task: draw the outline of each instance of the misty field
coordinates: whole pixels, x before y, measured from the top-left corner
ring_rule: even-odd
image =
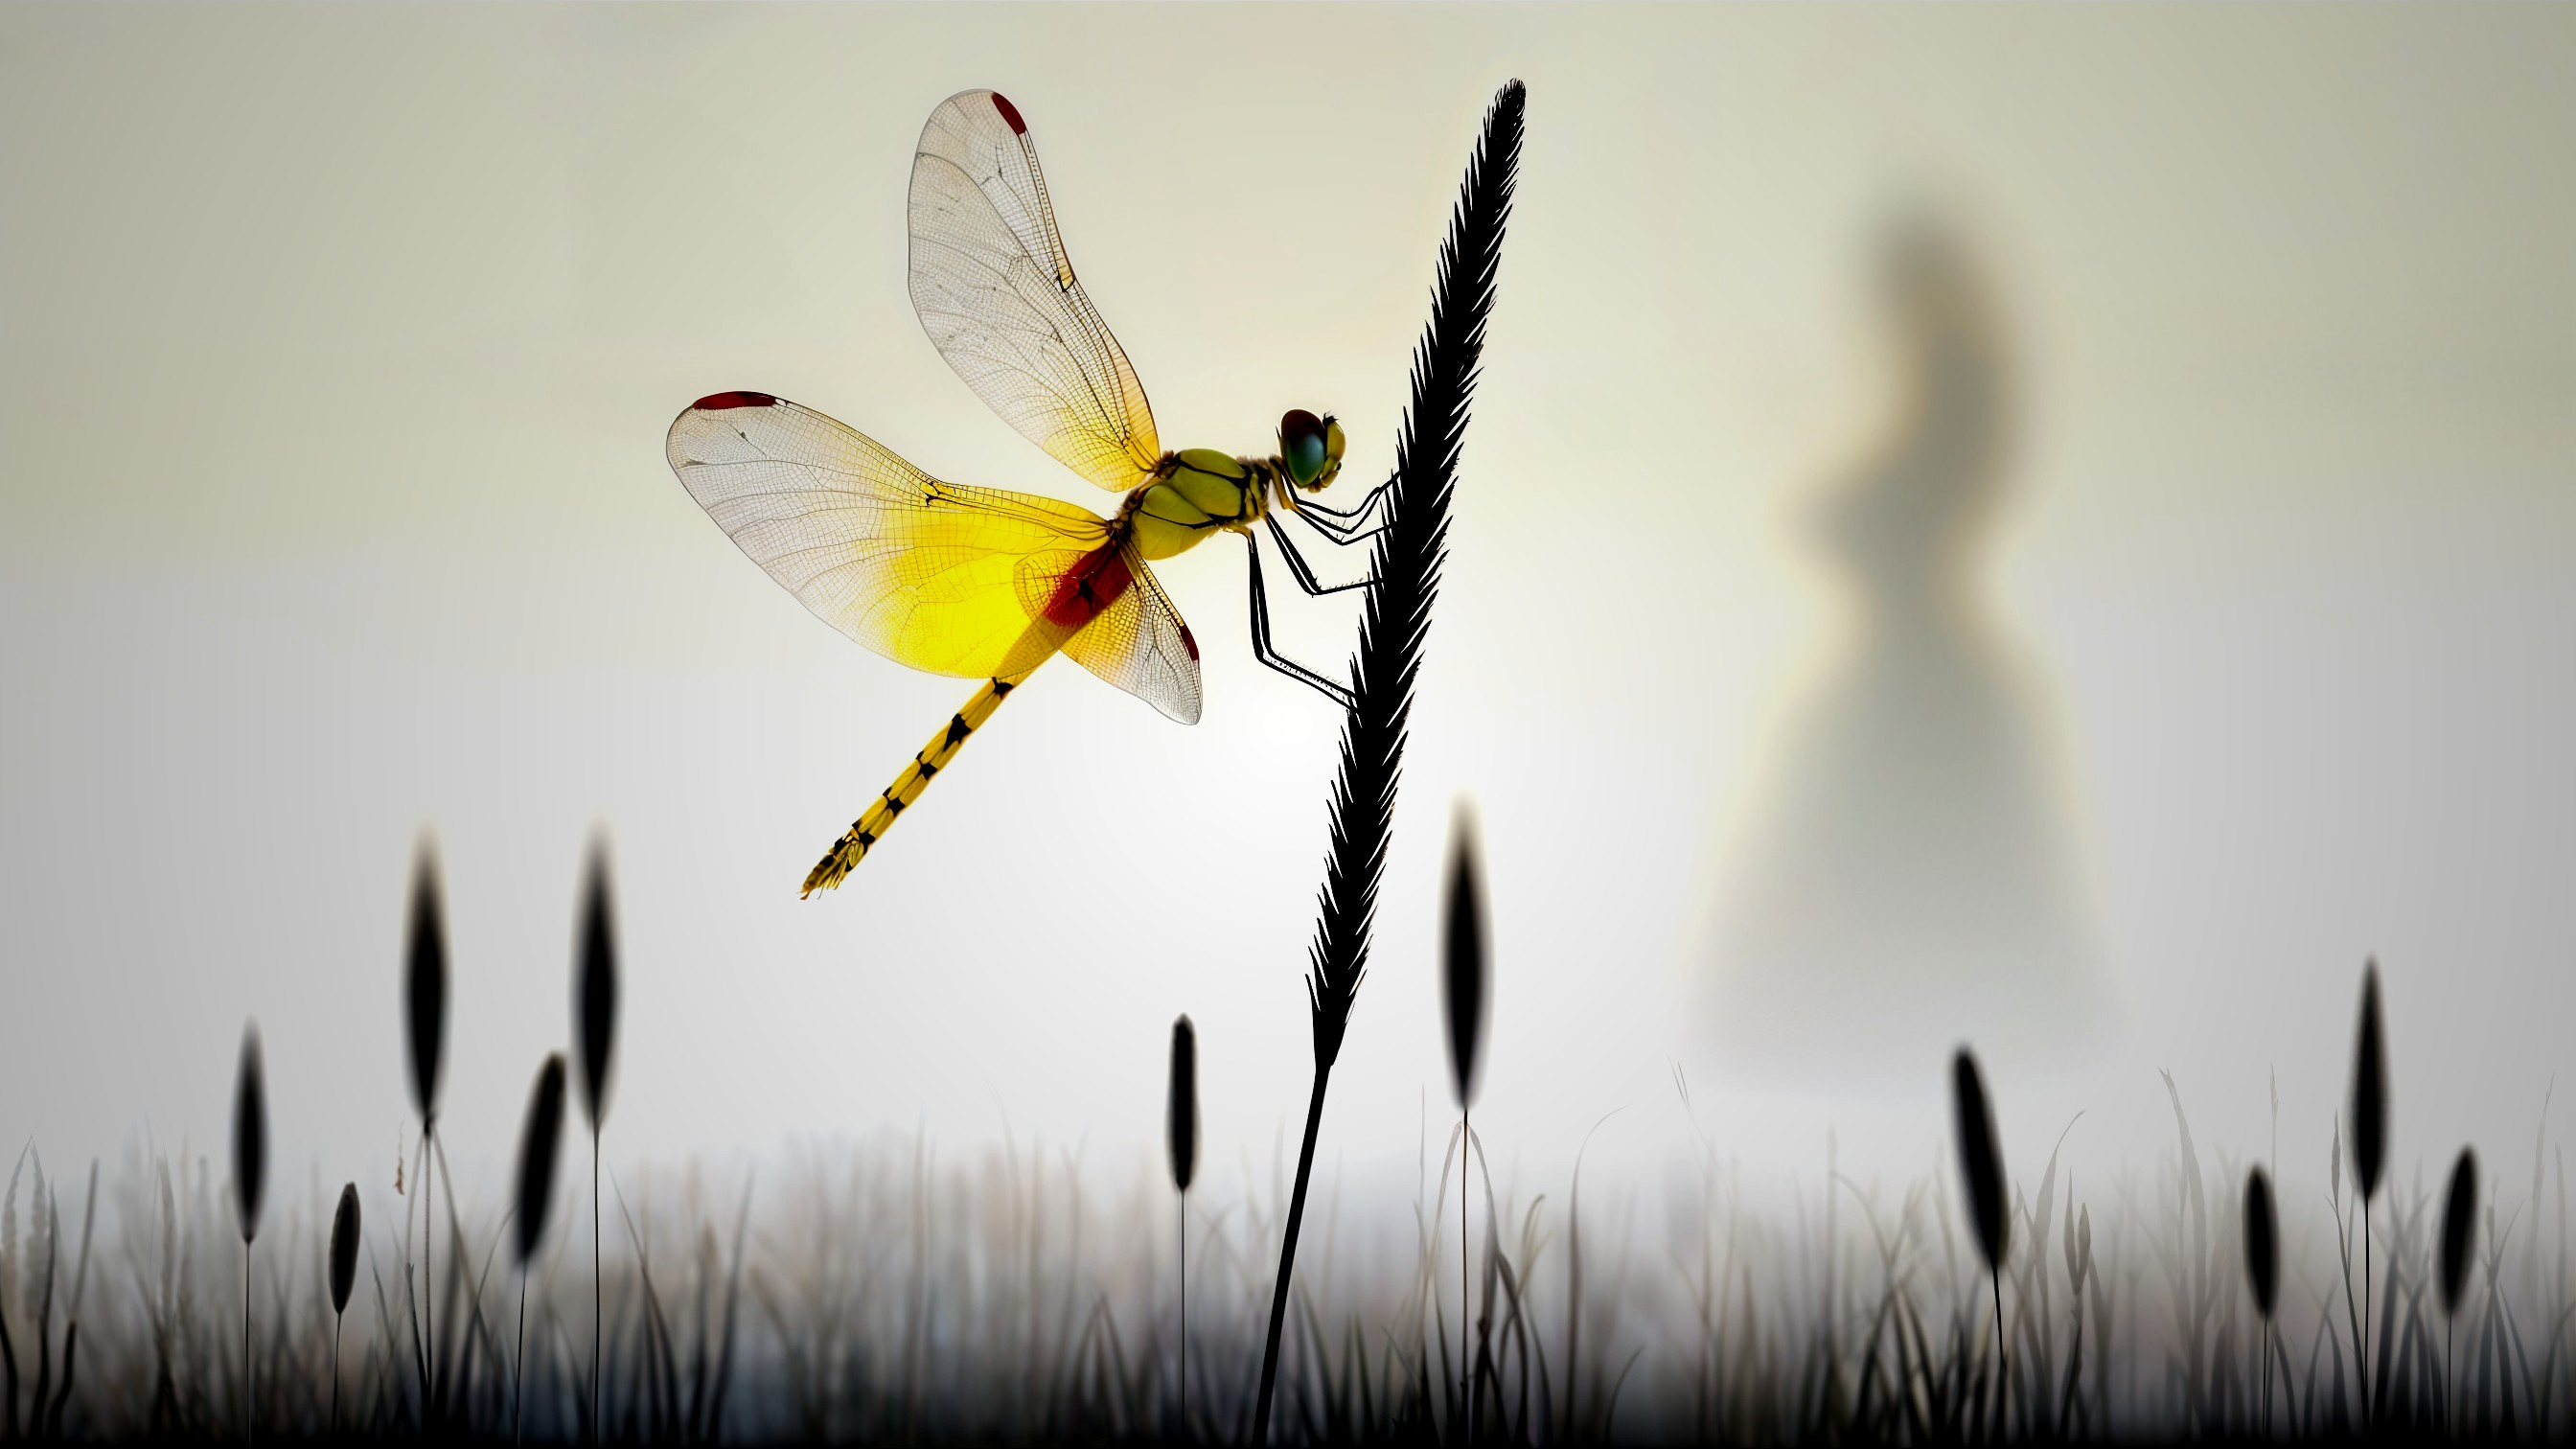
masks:
[[[1246,1441],[1285,1206],[1280,1188],[1188,1197],[1187,1417],[1171,1179],[1140,1161],[1126,1191],[1101,1194],[1064,1147],[1024,1143],[949,1162],[932,1143],[893,1134],[808,1155],[760,1180],[688,1167],[611,1174],[602,1213],[599,1424],[589,1417],[593,1297],[588,1193],[568,1191],[528,1258],[523,1350],[513,1202],[453,1202],[436,1170],[404,1181],[405,1220],[364,1224],[344,1330],[332,1309],[328,1183],[285,1193],[252,1245],[244,1384],[243,1251],[232,1174],[217,1162],[134,1146],[117,1162],[66,1174],[22,1153],[9,1183],[0,1260],[12,1435],[90,1439],[317,1435],[344,1432],[674,1442]],[[2335,1171],[2333,1199],[2294,1193],[2281,1205],[2278,1305],[2267,1327],[2249,1278],[2245,1160],[2195,1144],[2177,1091],[2173,1136],[2149,1167],[2073,1192],[2055,1159],[2012,1171],[2000,1287],[2005,1368],[1998,1387],[1994,1295],[1958,1173],[1876,1185],[1840,1179],[1790,1212],[1762,1209],[1715,1139],[1679,1144],[1660,1202],[1595,1188],[1535,1202],[1467,1160],[1473,1375],[1460,1367],[1457,1127],[1429,1123],[1412,1232],[1383,1231],[1391,1214],[1327,1212],[1296,1269],[1272,1433],[1282,1441],[1465,1438],[1471,1377],[1477,1439],[1498,1442],[1736,1442],[2348,1436],[2365,1428],[2550,1439],[2570,1432],[2576,1368],[2563,1168],[2535,1144],[2530,1173],[2480,1182],[2460,1278],[2444,1284],[2445,1200],[2438,1186],[2388,1183],[2373,1205],[2368,1305],[2352,1158],[2341,1142],[2307,1143],[2297,1182]]]

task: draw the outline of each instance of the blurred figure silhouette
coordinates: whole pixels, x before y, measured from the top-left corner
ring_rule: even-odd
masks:
[[[1920,212],[1891,225],[1880,250],[1882,296],[1897,352],[1897,412],[1881,443],[1823,496],[1816,529],[1848,592],[1855,625],[1842,657],[1798,719],[1715,929],[1714,1022],[1732,1071],[1776,1082],[1931,1081],[1947,1046],[1966,1036],[2003,1046],[2073,1040],[2103,1016],[2108,996],[2081,901],[2083,875],[2057,797],[2054,743],[2041,702],[1987,608],[1980,576],[2011,460],[2010,371],[2002,319],[1958,237]]]

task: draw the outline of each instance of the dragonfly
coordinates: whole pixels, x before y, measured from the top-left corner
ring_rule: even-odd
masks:
[[[1279,520],[1290,515],[1336,546],[1357,543],[1381,531],[1391,478],[1349,509],[1330,508],[1313,499],[1339,476],[1347,440],[1333,416],[1295,408],[1281,416],[1274,453],[1248,457],[1205,448],[1164,451],[1134,366],[1075,277],[1024,115],[1002,94],[979,89],[954,95],[933,110],[916,149],[909,189],[908,289],[919,319],[941,357],[999,417],[1079,476],[1124,496],[1110,516],[1051,498],[942,481],[826,414],[759,391],[726,391],[699,398],[670,425],[666,457],[683,486],[743,552],[822,619],[860,644],[914,669],[983,681],[809,871],[801,894],[837,887],[1030,673],[1059,653],[1183,725],[1197,723],[1202,710],[1199,645],[1149,566],[1226,532],[1247,541],[1252,638],[1259,661],[1348,707],[1350,690],[1273,647],[1257,527],[1269,533],[1303,592],[1316,597],[1373,583],[1322,584]]]

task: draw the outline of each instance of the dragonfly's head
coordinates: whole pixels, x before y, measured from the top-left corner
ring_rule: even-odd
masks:
[[[1333,416],[1322,416],[1300,409],[1284,413],[1279,428],[1280,458],[1296,487],[1309,492],[1320,491],[1335,480],[1342,462],[1345,446],[1344,432]]]

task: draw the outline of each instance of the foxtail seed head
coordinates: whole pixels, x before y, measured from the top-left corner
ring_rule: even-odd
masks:
[[[1443,919],[1444,1001],[1453,1087],[1461,1108],[1471,1107],[1480,1082],[1481,1040],[1490,1010],[1490,974],[1487,921],[1473,814],[1462,804],[1453,818],[1448,879]]]
[[[424,832],[416,848],[408,910],[405,976],[405,1012],[410,1083],[415,1105],[425,1124],[435,1124],[443,1052],[448,969],[442,898],[435,840]]]
[[[516,1189],[515,1240],[516,1262],[524,1270],[542,1236],[550,1204],[562,1121],[566,1071],[562,1053],[550,1053],[537,1077],[523,1131]]]
[[[1167,1107],[1167,1141],[1170,1169],[1177,1190],[1185,1194],[1193,1182],[1200,1143],[1200,1126],[1198,1110],[1195,1029],[1190,1017],[1184,1013],[1174,1021],[1171,1034],[1169,1092]]]
[[[1953,1065],[1954,1106],[1962,1172],[1979,1247],[1991,1271],[1998,1271],[2009,1243],[2003,1172],[1992,1113],[1974,1055],[1964,1046],[1957,1051]]]
[[[2477,1201],[2477,1160],[2473,1149],[2464,1147],[2457,1160],[2450,1184],[2441,1226],[2440,1291],[2445,1317],[2455,1315],[2465,1286],[2474,1238]]]
[[[2278,1284],[2277,1221],[2268,1175],[2258,1166],[2249,1173],[2244,1198],[2245,1226],[2244,1236],[2247,1279],[2260,1316],[2268,1321],[2273,1314]]]
[[[260,1036],[254,1020],[246,1023],[238,1063],[231,1136],[233,1188],[239,1230],[246,1245],[255,1238],[264,1195],[268,1126],[266,1119],[264,1072]]]
[[[2350,1107],[2352,1149],[2351,1162],[2354,1177],[2366,1203],[2375,1194],[2385,1162],[2388,1082],[2380,987],[2375,957],[2366,961],[2355,1052]]]
[[[603,1125],[614,1043],[618,985],[608,847],[604,833],[593,840],[588,859],[575,956],[575,1047],[584,1112],[595,1135]]]
[[[335,1316],[344,1314],[352,1290],[360,1240],[360,1209],[357,1191],[353,1182],[345,1184],[336,1207],[331,1230],[328,1259],[330,1292]]]

